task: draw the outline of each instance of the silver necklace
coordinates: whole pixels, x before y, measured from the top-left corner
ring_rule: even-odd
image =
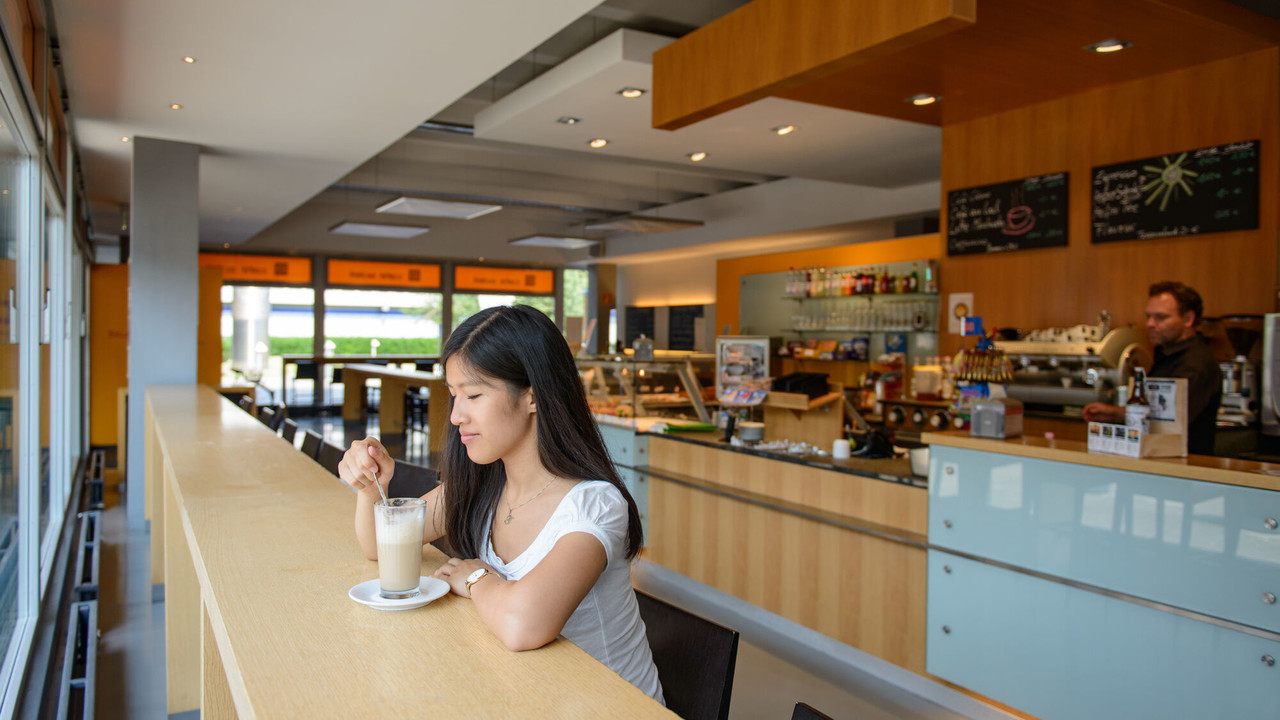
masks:
[[[545,491],[556,477],[552,477],[544,486],[538,493],[514,507],[508,502],[508,512],[503,522],[508,525],[509,525],[513,518],[513,513],[514,509],[519,509],[531,502],[545,492]]]

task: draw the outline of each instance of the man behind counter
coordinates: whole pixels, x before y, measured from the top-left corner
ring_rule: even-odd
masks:
[[[1195,327],[1203,312],[1203,302],[1198,292],[1180,282],[1164,281],[1151,285],[1145,311],[1148,337],[1154,348],[1154,359],[1148,375],[1152,377],[1183,378],[1188,380],[1187,408],[1190,419],[1188,430],[1188,453],[1200,455],[1213,455],[1217,415],[1221,398],[1221,370],[1206,338],[1196,332]],[[1124,423],[1124,407],[1092,402],[1083,409],[1084,420],[1089,421]]]

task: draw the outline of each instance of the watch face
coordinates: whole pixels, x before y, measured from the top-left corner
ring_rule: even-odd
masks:
[[[466,582],[475,582],[482,578],[487,571],[483,568],[482,568],[475,571],[468,576]]]

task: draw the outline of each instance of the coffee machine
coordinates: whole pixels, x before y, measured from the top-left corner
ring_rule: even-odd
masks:
[[[1226,316],[1222,318],[1226,335],[1236,355],[1232,360],[1219,363],[1222,376],[1222,397],[1218,415],[1218,422],[1225,425],[1248,426],[1258,421],[1260,408],[1260,385],[1258,368],[1249,358],[1260,332],[1254,327],[1262,316]]]

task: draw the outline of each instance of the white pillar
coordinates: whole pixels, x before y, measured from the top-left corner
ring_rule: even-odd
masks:
[[[127,513],[130,530],[144,526],[144,409],[145,387],[154,384],[195,384],[197,371],[198,275],[198,179],[199,145],[139,137],[134,138],[131,184],[131,216],[129,266],[129,336],[128,373],[129,391],[127,457]]]

